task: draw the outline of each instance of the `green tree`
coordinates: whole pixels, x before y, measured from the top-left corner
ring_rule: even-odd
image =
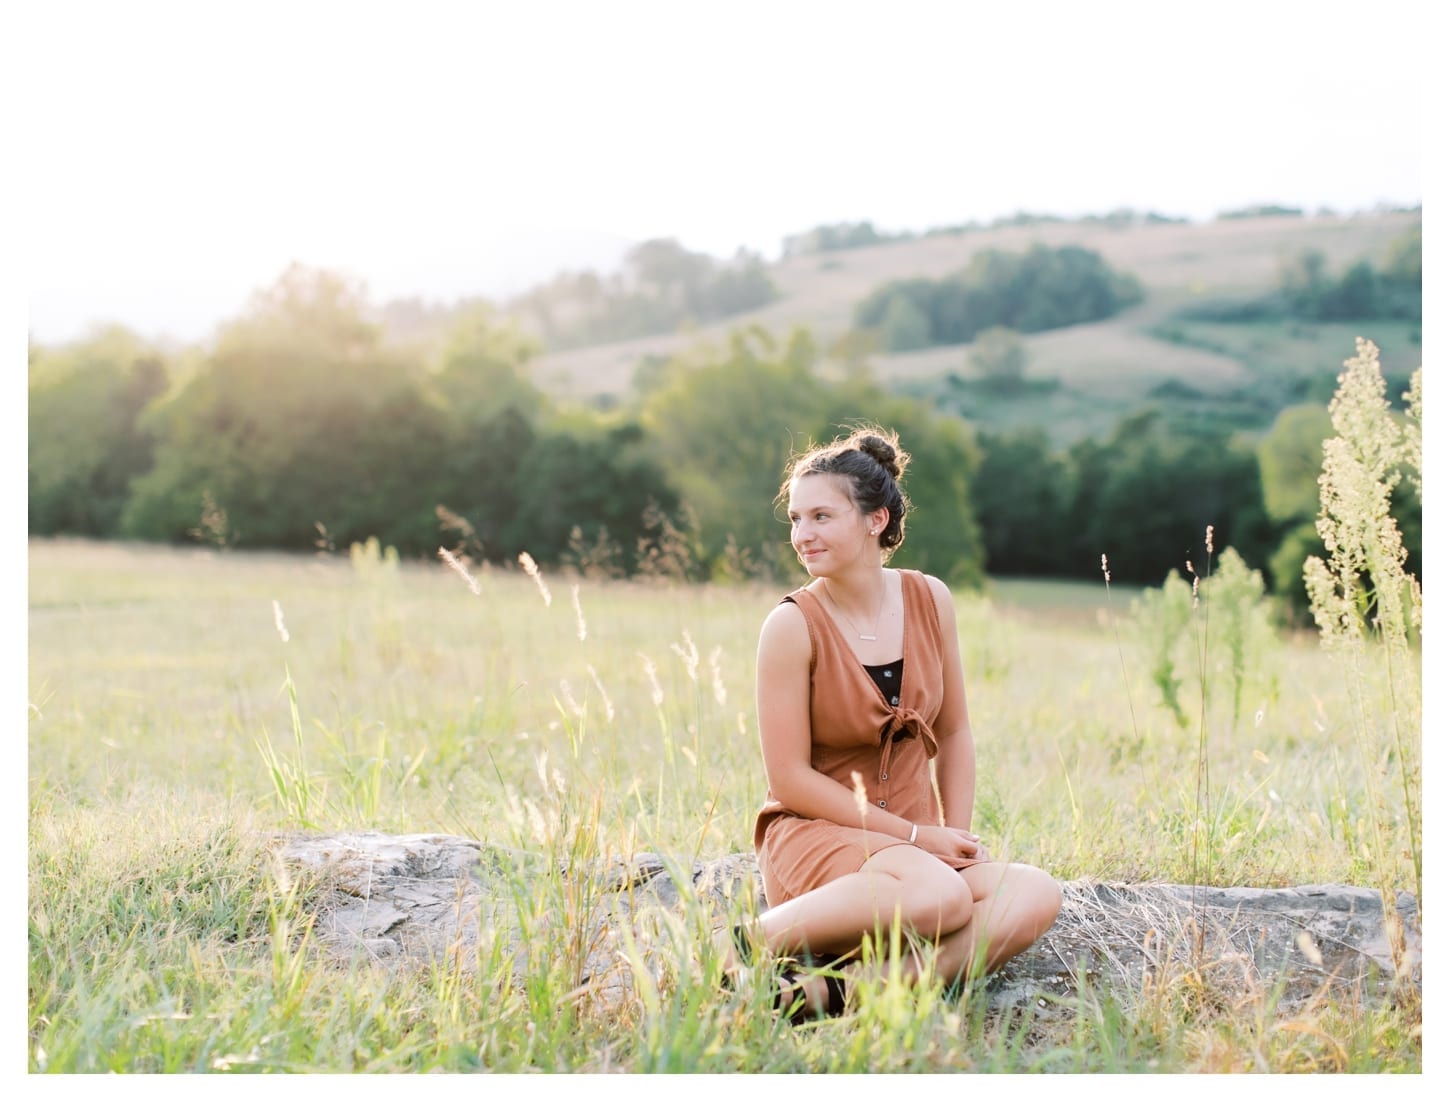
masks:
[[[456,316],[431,383],[457,420],[466,426],[484,422],[506,409],[516,410],[530,422],[544,413],[550,404],[529,376],[529,365],[539,350],[538,343],[487,304],[473,304]]]
[[[1324,554],[1324,545],[1312,518],[1295,524],[1285,532],[1269,558],[1267,566],[1273,592],[1284,601],[1290,615],[1301,618],[1308,612],[1308,599],[1302,576],[1304,562],[1308,557]]]
[[[527,550],[541,564],[554,565],[566,559],[573,545],[581,539],[592,545],[606,541],[624,552],[651,536],[647,529],[652,509],[672,518],[680,506],[662,471],[649,452],[641,425],[633,419],[582,412],[558,415],[539,429],[520,461],[512,489],[519,502],[527,503],[527,508],[514,511],[512,524],[499,537],[509,558]]]
[[[905,485],[924,521],[919,527],[908,522],[909,537],[896,562],[970,585],[981,578],[982,550],[969,490],[979,456],[967,426],[912,399],[891,398],[861,379],[833,385],[813,374],[813,343],[794,333],[782,349],[771,336],[758,328],[734,332],[728,352],[698,353],[671,364],[663,384],[648,396],[641,416],[654,453],[684,508],[698,518],[699,553],[704,562],[728,575],[742,556],[787,578],[798,573],[783,514],[772,504],[793,455],[862,421],[877,421],[898,431],[912,459]]]
[[[1417,224],[1389,244],[1380,272],[1380,307],[1387,316],[1418,321],[1422,318],[1422,226]]]
[[[688,250],[671,238],[656,238],[639,243],[626,254],[623,270],[606,278],[591,272],[563,273],[511,300],[508,311],[528,320],[549,348],[558,349],[666,332],[691,322],[704,323],[755,309],[772,301],[778,295],[761,257],[742,248],[726,262]]]
[[[925,404],[911,399],[885,400],[881,395],[866,392],[862,404],[872,417],[897,430],[911,458],[903,486],[913,505],[907,524],[908,539],[892,560],[893,565],[918,569],[938,576],[953,586],[976,588],[984,581],[985,550],[975,509],[974,486],[981,456],[969,426],[956,417],[938,414]]]
[[[1322,465],[1323,442],[1334,433],[1328,413],[1322,406],[1310,404],[1289,407],[1281,411],[1256,449],[1265,508],[1271,520],[1283,523],[1313,519],[1319,507],[1318,477]]]
[[[39,534],[63,533],[102,537],[115,535],[133,482],[151,466],[153,441],[142,423],[142,412],[169,387],[167,372],[159,353],[124,327],[114,326],[101,329],[83,340],[57,348],[33,350],[29,367],[28,422],[29,531]]]
[[[671,303],[682,316],[697,308],[703,289],[711,274],[712,264],[706,255],[689,252],[674,240],[665,238],[644,241],[631,249],[626,258],[626,265],[640,285],[648,289],[653,298]]]
[[[416,548],[420,537],[404,538],[433,509],[426,488],[441,459],[444,417],[440,408],[417,394],[417,370],[383,347],[377,329],[365,320],[367,306],[360,289],[334,275],[293,266],[272,286],[254,297],[249,312],[220,331],[215,351],[194,379],[147,418],[158,437],[155,466],[135,483],[121,523],[127,535],[181,541],[196,525],[203,501],[209,497],[228,518],[238,546],[309,547],[320,523],[339,541],[389,536]]]
[[[901,301],[914,305],[931,322],[938,282],[924,277],[892,281],[877,288],[870,293],[855,307],[853,317],[855,329],[879,333],[884,329],[887,316],[896,302]],[[942,343],[933,331],[932,343]]]
[[[1287,602],[1292,612],[1301,614],[1309,609],[1302,569],[1306,556],[1326,554],[1313,522],[1321,510],[1320,476],[1322,472],[1325,442],[1336,434],[1328,411],[1324,406],[1308,404],[1283,409],[1270,430],[1260,442],[1256,451],[1266,513],[1276,526],[1276,548],[1266,564],[1273,594]],[[1418,574],[1422,563],[1422,529],[1420,497],[1411,484],[1396,482],[1391,492],[1390,511],[1403,537],[1410,572]]]
[[[478,305],[457,318],[429,384],[446,413],[443,454],[432,480],[436,503],[470,522],[476,543],[471,552],[490,561],[512,561],[521,550],[527,550],[541,561],[548,561],[541,542],[522,521],[529,499],[520,492],[530,455],[535,453],[542,431],[539,425],[551,414],[551,404],[530,378],[530,366],[538,345],[486,305]]]
[[[1336,278],[1329,271],[1324,254],[1317,250],[1306,250],[1280,266],[1278,297],[1292,316],[1321,321],[1358,321],[1383,318],[1419,320],[1421,316],[1420,235],[1417,227],[1392,243],[1386,255],[1384,269],[1378,271],[1369,259],[1362,258],[1352,263]]]
[[[1360,260],[1349,266],[1319,306],[1319,315],[1326,319],[1360,320],[1381,317],[1380,278],[1368,260]]]
[[[895,294],[891,297],[880,327],[882,341],[886,350],[894,352],[912,351],[933,345],[930,317],[905,294]]]
[[[994,575],[1069,576],[1079,572],[1082,564],[1073,562],[1068,550],[1075,542],[1068,528],[1073,482],[1071,468],[1064,456],[1054,451],[1044,430],[1033,429],[1006,434],[984,435],[978,440],[982,458],[972,482],[972,499],[983,536],[986,567]]]
[[[975,252],[966,268],[941,280],[916,278],[889,282],[873,290],[853,311],[854,325],[864,329],[883,329],[894,302],[905,299],[928,316],[933,345],[967,343],[985,328],[1000,326],[1028,333],[1107,318],[1143,298],[1143,288],[1134,276],[1113,271],[1096,252],[1076,246],[1053,248],[1038,243],[1023,254],[988,248]]]
[[[1323,252],[1316,249],[1305,249],[1296,255],[1281,262],[1279,273],[1279,290],[1289,306],[1290,312],[1301,317],[1319,317],[1320,303],[1332,284],[1328,271],[1327,260]]]
[[[1422,285],[1423,236],[1421,223],[1416,224],[1394,240],[1386,247],[1382,268],[1382,277],[1394,284],[1411,286],[1418,291]]]
[[[1074,445],[1069,454],[1076,469],[1069,527],[1082,577],[1095,573],[1103,553],[1107,553],[1115,580],[1149,582],[1191,558],[1202,568],[1203,541],[1207,525],[1214,525],[1218,545],[1244,548],[1246,535],[1257,545],[1264,518],[1256,455],[1243,441],[1214,431],[1188,432],[1167,423],[1157,411],[1150,410],[1123,420],[1107,440],[1086,440]]]
[[[1278,543],[1267,564],[1272,592],[1287,602],[1292,612],[1301,612],[1308,607],[1302,580],[1302,565],[1306,556],[1323,550],[1312,523],[1319,509],[1318,477],[1322,466],[1323,443],[1334,431],[1325,407],[1311,404],[1289,407],[1280,412],[1271,428],[1257,446],[1256,455],[1265,510],[1280,532]]]
[[[734,332],[728,352],[698,352],[679,357],[667,370],[663,383],[647,396],[640,416],[658,463],[666,471],[679,499],[698,517],[703,554],[710,560],[723,555],[730,539],[763,561],[787,570],[790,559],[787,531],[771,506],[790,453],[821,433],[827,390],[802,363],[784,357],[773,339],[761,329]]]
[[[1028,359],[1028,353],[1020,335],[1014,330],[1001,326],[992,326],[978,333],[967,355],[968,366],[987,386],[998,393],[1009,394],[1019,392],[1023,387]]]

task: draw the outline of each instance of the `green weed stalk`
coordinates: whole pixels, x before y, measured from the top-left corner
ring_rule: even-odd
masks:
[[[1405,944],[1395,900],[1403,881],[1400,851],[1408,853],[1417,904],[1423,899],[1420,748],[1421,694],[1418,658],[1410,634],[1420,626],[1422,600],[1419,580],[1405,570],[1406,552],[1389,502],[1407,466],[1420,491],[1422,402],[1419,370],[1407,395],[1408,431],[1391,413],[1375,344],[1360,338],[1356,356],[1346,361],[1329,409],[1336,435],[1325,441],[1317,529],[1328,556],[1309,556],[1304,563],[1305,584],[1322,644],[1337,657],[1345,673],[1350,718],[1364,771],[1372,866],[1380,893],[1398,980],[1410,998]],[[1403,825],[1395,823],[1387,789],[1397,788]],[[1393,768],[1397,782],[1386,782]]]

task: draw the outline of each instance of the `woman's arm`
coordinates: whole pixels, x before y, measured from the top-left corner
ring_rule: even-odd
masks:
[[[911,836],[913,823],[868,802],[864,816],[852,791],[811,767],[810,696],[810,637],[804,614],[790,601],[777,605],[762,626],[757,653],[757,709],[762,753],[771,794],[789,810],[803,817],[829,820],[845,826],[860,826],[906,840]]]
[[[927,578],[934,599],[943,641],[942,654],[943,702],[935,727],[939,751],[935,761],[938,785],[941,793],[946,826],[970,831],[974,803],[976,768],[974,744],[967,709],[964,677],[952,598],[948,587],[936,577]]]

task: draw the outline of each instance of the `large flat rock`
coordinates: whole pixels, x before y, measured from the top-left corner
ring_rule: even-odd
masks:
[[[325,950],[348,957],[361,954],[393,966],[448,955],[466,964],[484,939],[504,943],[520,971],[529,968],[529,931],[551,921],[548,899],[566,900],[575,930],[580,985],[610,998],[626,988],[636,967],[659,971],[663,955],[678,949],[679,920],[699,902],[720,915],[765,906],[753,854],[731,854],[712,861],[678,862],[649,853],[583,868],[555,867],[537,856],[451,835],[360,833],[279,838],[276,850],[289,865],[315,877],[318,905],[315,930]],[[1292,1006],[1320,993],[1371,1001],[1388,993],[1397,981],[1391,939],[1404,939],[1400,983],[1420,986],[1421,936],[1415,899],[1401,892],[1388,925],[1380,894],[1369,888],[1330,884],[1275,889],[1072,881],[1063,883],[1064,906],[1056,924],[1039,942],[992,978],[988,990],[994,1008],[1060,1005],[1082,986],[1141,996],[1191,971],[1219,989],[1278,991],[1279,1005]]]

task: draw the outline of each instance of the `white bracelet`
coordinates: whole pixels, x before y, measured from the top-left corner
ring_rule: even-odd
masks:
[[[918,832],[918,824],[912,824],[911,832],[907,843],[915,845]]]

